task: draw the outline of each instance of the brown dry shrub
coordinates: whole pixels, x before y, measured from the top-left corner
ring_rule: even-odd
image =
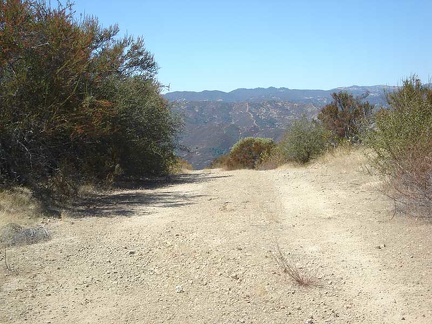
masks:
[[[394,175],[388,178],[388,182],[390,190],[389,195],[397,202],[403,205],[405,211],[410,210],[416,214],[429,215],[432,210],[432,140],[429,140],[429,145],[418,145],[408,149],[405,156],[398,159],[395,167]]]
[[[302,271],[300,268],[287,258],[285,254],[282,251],[278,243],[276,246],[276,250],[273,254],[274,258],[276,262],[280,267],[283,272],[296,282],[299,286],[311,286],[316,284],[316,278],[306,271]]]

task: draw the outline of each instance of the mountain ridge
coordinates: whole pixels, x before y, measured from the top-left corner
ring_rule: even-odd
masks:
[[[194,91],[179,91],[169,92],[163,95],[169,101],[218,101],[238,103],[239,102],[255,102],[273,100],[282,101],[286,101],[294,103],[310,103],[318,105],[325,105],[331,101],[331,94],[335,92],[345,91],[355,96],[360,96],[364,97],[367,93],[367,99],[371,104],[378,105],[386,105],[385,93],[394,91],[397,87],[383,85],[363,86],[353,85],[348,87],[340,87],[328,90],[314,89],[291,89],[283,87],[278,88],[274,87],[263,88],[261,87],[249,89],[247,88],[240,88],[227,92],[216,90],[206,90],[198,92]]]

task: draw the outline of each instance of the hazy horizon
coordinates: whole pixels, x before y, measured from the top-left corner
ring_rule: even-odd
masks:
[[[328,91],[336,89],[346,88],[357,87],[396,87],[401,85],[402,84],[390,85],[381,84],[369,85],[362,85],[352,84],[354,85],[344,86],[340,86],[328,89],[308,88],[290,88],[283,86],[277,87],[279,86],[272,86],[264,87],[260,86],[252,88],[239,87],[234,89],[225,91],[217,89],[206,89],[194,91],[195,90],[172,90],[164,91],[164,93],[175,92],[195,92],[214,91],[218,91],[226,93],[229,93],[238,90],[246,90],[263,89],[267,89],[271,88],[280,89],[297,90]]]

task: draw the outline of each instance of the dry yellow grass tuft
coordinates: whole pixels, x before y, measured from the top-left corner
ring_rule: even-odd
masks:
[[[39,204],[32,196],[30,191],[26,189],[22,188],[15,188],[13,189],[0,191],[0,227],[12,222],[14,223],[18,223],[22,225],[30,225],[34,223],[37,217],[41,216],[41,209]]]
[[[287,163],[282,165],[278,167],[278,169],[305,168],[311,168],[315,169],[328,168],[332,170],[336,169],[342,172],[346,172],[351,171],[354,169],[369,169],[368,159],[366,153],[366,149],[361,146],[354,147],[349,145],[344,146],[340,146],[334,149],[328,151],[324,154],[307,164],[301,164],[293,162]]]
[[[359,171],[367,173],[371,173],[371,169],[367,155],[367,149],[361,146],[352,146],[348,145],[346,146],[340,146],[333,150],[329,151],[325,154],[313,161],[309,166],[310,168],[321,169],[326,169],[330,171],[337,171],[340,173],[348,173],[354,171]]]

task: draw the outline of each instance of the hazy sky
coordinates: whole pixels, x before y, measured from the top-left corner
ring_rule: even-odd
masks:
[[[208,90],[230,91],[239,88],[267,87],[271,86],[298,89],[330,89],[341,86],[360,85],[399,85],[404,78],[416,73],[423,82],[429,82],[432,77],[432,0],[263,0],[74,0],[77,14],[82,13],[98,17],[104,27],[117,23],[123,35],[144,36],[147,49],[153,53],[160,68],[158,78],[164,85],[170,85],[170,91],[187,90],[195,91]]]

